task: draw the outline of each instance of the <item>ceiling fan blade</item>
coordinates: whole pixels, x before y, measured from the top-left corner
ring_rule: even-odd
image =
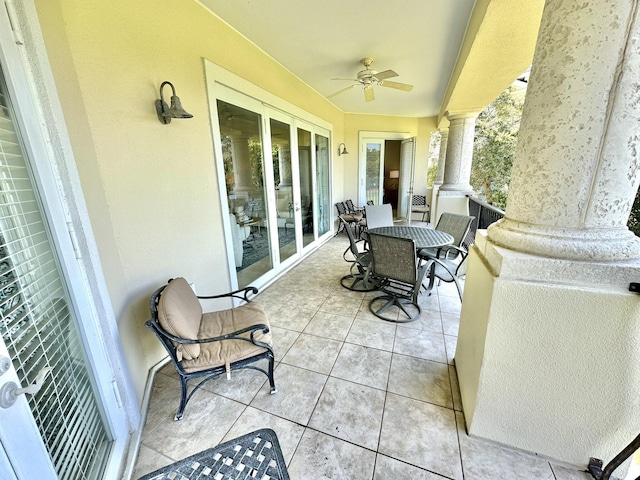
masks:
[[[387,78],[390,78],[400,76],[395,71],[391,70],[385,70],[385,71],[377,73],[373,76],[378,80],[381,81]]]
[[[405,91],[410,91],[413,89],[413,85],[410,85],[398,82],[387,81],[383,81],[382,83],[381,81],[381,86],[386,87],[388,87]]]
[[[333,78],[330,80],[341,80],[352,81],[356,81],[357,83],[358,79],[346,78]]]
[[[354,85],[349,86],[338,91],[326,97],[328,99],[336,96],[348,90],[357,86],[358,86],[358,84],[354,84]]]
[[[365,101],[368,102],[375,100],[375,98],[373,86],[369,85],[368,85],[364,87],[364,91]]]

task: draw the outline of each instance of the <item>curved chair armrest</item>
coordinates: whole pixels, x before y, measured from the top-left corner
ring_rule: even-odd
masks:
[[[230,297],[236,298],[244,301],[248,303],[251,301],[248,297],[250,293],[254,295],[258,293],[258,288],[251,286],[250,286],[234,291],[222,294],[209,296],[202,296],[198,295],[197,298],[200,299],[212,299]],[[237,295],[242,292],[245,292],[241,295]]]
[[[209,343],[227,340],[241,340],[250,341],[245,337],[240,337],[244,333],[251,332],[250,338],[252,343],[258,342],[254,338],[255,333],[259,331],[265,334],[270,332],[269,327],[265,324],[257,324],[220,336],[202,339],[188,339],[176,336],[169,333],[161,327],[158,321],[154,319],[149,319],[146,323],[146,325],[154,329],[163,336],[174,342],[182,344],[196,344]]]
[[[343,253],[343,259],[347,262],[352,263],[357,262],[357,257],[354,256],[354,254],[351,249],[351,248],[350,244],[345,251]],[[358,254],[362,254],[368,252],[368,246],[364,239],[360,239],[360,240],[355,241],[355,244],[363,243],[363,248],[362,250],[358,249]],[[347,258],[347,253],[351,253],[351,258]]]
[[[459,253],[464,257],[468,254],[468,251],[464,248],[453,245],[446,245],[437,249],[435,255],[432,253],[434,249],[421,249],[418,253],[419,257],[423,259],[429,259],[442,258],[442,254],[444,253],[445,257],[451,250],[455,250]]]

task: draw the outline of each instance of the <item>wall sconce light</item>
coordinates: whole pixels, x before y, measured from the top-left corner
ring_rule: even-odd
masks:
[[[344,143],[340,143],[338,149],[338,154],[339,156],[347,154],[349,154]]]
[[[156,110],[159,120],[164,124],[169,124],[172,118],[191,118],[194,116],[183,110],[180,99],[176,95],[175,89],[172,83],[165,81],[160,85],[160,99],[155,101]],[[171,107],[168,106],[163,97],[163,86],[168,85],[172,88]]]

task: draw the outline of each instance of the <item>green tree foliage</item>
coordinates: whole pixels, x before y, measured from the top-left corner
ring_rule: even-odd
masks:
[[[441,135],[439,131],[434,131],[431,135],[430,140],[426,184],[427,188],[433,187],[437,177],[439,155],[440,149],[441,139]]]
[[[431,163],[428,168],[427,171],[427,184],[426,182],[427,187],[431,188],[434,184],[437,176],[438,167],[438,163],[437,162],[435,163]]]
[[[524,95],[516,91],[513,87],[509,87],[502,93],[478,116],[475,129],[474,154],[470,181],[477,195],[488,203],[505,210],[510,175],[515,155],[515,150],[524,100]]]

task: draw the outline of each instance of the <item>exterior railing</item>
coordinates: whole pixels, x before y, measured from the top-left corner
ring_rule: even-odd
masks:
[[[470,195],[466,195],[469,199],[469,215],[470,215],[475,217],[471,225],[466,244],[469,245],[474,243],[477,228],[478,229],[485,229],[491,224],[504,217],[505,212],[504,211],[485,202],[476,197]]]

